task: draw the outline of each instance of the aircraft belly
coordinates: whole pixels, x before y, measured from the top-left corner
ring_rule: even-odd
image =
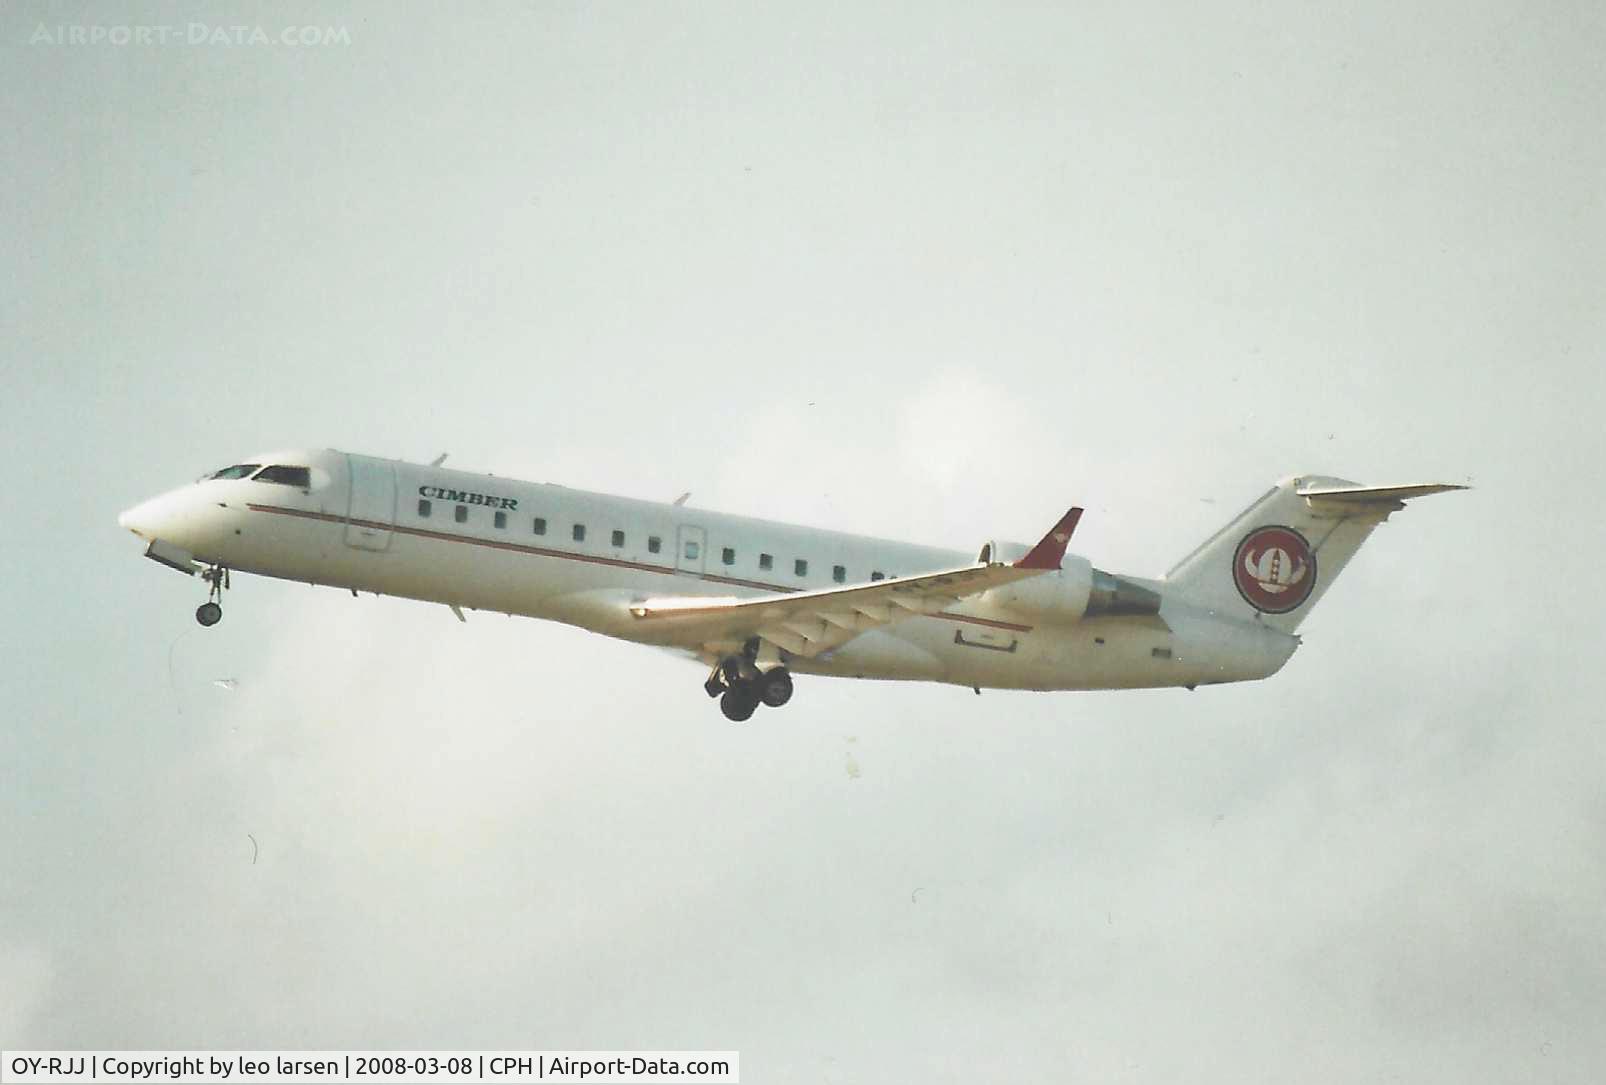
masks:
[[[891,630],[876,629],[865,632],[841,647],[813,659],[797,658],[790,662],[790,668],[798,672],[863,678],[944,681],[944,662],[927,648]]]
[[[445,603],[470,609],[540,617],[546,599],[591,586],[573,561],[397,534],[386,553],[351,551],[366,568],[374,591]]]
[[[1064,627],[1041,627],[989,641],[965,626],[938,619],[905,623],[897,628],[899,637],[935,655],[942,663],[941,681],[967,686],[1040,690],[1089,690],[1180,686],[1257,679],[1274,672],[1291,654],[1293,641],[1269,630],[1185,617],[1169,620],[1170,628],[1151,620],[1116,617],[1090,620]]]

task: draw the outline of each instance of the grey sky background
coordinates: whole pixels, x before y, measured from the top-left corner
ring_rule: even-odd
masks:
[[[1600,540],[1605,42],[1599,4],[1358,4],[1337,12],[1252,4],[1023,6],[475,5],[471,7],[10,5],[0,13],[0,338],[10,621],[0,625],[0,1043],[8,1047],[739,1048],[746,1081],[1600,1081],[1606,1057],[1606,869]],[[1302,651],[1269,683],[1197,691],[1033,695],[803,679],[788,709],[729,725],[679,659],[557,626],[238,577],[217,629],[193,625],[201,587],[144,560],[114,517],[137,500],[260,450],[330,445],[664,500],[969,549],[994,536],[1033,540],[1071,502],[1088,506],[1077,547],[1104,568],[1156,576],[1280,476],[1309,470],[1369,481],[1469,480],[1477,489],[1418,503],[1380,530],[1306,625]],[[348,46],[29,45],[38,26],[189,25],[344,26]]]

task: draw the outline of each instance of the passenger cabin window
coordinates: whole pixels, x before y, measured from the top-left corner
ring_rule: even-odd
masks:
[[[428,518],[431,513],[432,505],[430,501],[426,499],[420,499],[418,502],[418,515],[422,518]]]
[[[795,559],[794,566],[795,575],[799,577],[806,577],[808,570],[808,562],[804,559]]]
[[[230,480],[243,478],[248,476],[260,468],[259,464],[241,464],[228,467],[218,471],[209,478],[213,480]]]
[[[616,548],[622,548],[625,544],[625,533],[620,530],[614,530],[611,534],[611,545]]]
[[[837,583],[845,583],[846,575],[845,567],[841,565],[835,565],[833,568],[833,580]]]
[[[735,564],[735,549],[728,547],[722,548],[722,565],[731,566]]]
[[[870,578],[872,582],[882,580],[885,578],[885,574],[879,571],[873,571]]]
[[[507,524],[507,515],[505,511],[499,510],[494,513],[494,526],[499,529],[505,529]]]
[[[572,532],[572,539],[577,542],[584,542],[586,535],[586,529],[585,525],[576,523],[573,527]]]
[[[762,570],[770,570],[773,566],[773,556],[767,553],[761,553],[759,557],[759,568]]]
[[[287,485],[303,489],[310,489],[310,468],[303,466],[273,465],[265,468],[253,477],[255,481]]]
[[[458,523],[466,523],[468,518],[468,510],[466,505],[459,504],[455,508],[455,521]]]
[[[648,551],[655,554],[660,552],[661,548],[661,538],[657,536],[649,536],[648,541]]]
[[[547,524],[545,519],[537,517],[533,519],[533,534],[538,535],[542,535],[546,534]]]

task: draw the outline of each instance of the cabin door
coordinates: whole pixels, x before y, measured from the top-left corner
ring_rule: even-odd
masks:
[[[348,455],[350,470],[350,488],[345,540],[348,545],[356,548],[379,551],[388,550],[396,517],[397,488],[394,463]]]
[[[678,571],[699,574],[703,573],[706,547],[705,530],[699,527],[682,525],[678,528],[677,537],[676,566]]]

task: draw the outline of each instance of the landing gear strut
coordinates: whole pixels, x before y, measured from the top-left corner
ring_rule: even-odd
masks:
[[[777,708],[786,704],[792,697],[793,681],[788,669],[777,659],[771,659],[769,669],[759,669],[759,647],[755,638],[740,654],[726,657],[715,666],[704,684],[705,692],[712,698],[719,698],[721,711],[730,721],[741,722],[749,720],[759,705]]]
[[[222,617],[222,611],[219,601],[222,591],[229,587],[229,571],[221,565],[211,565],[200,573],[202,580],[209,584],[208,601],[199,606],[195,613],[196,620],[202,627],[210,627],[218,623]]]

